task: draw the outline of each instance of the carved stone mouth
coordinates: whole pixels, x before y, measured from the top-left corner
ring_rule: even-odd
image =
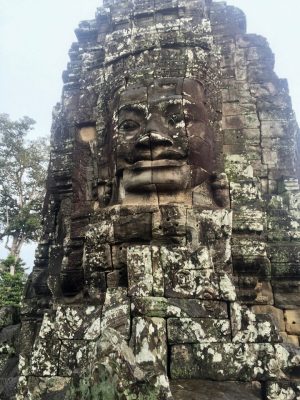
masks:
[[[161,147],[156,147],[151,150],[137,152],[134,157],[134,163],[130,163],[132,167],[139,164],[141,162],[150,162],[155,163],[152,165],[156,165],[156,162],[162,161],[166,163],[167,162],[176,161],[181,162],[187,159],[186,153],[180,149],[167,148]],[[169,165],[175,165],[174,163]]]
[[[184,160],[163,159],[159,159],[157,160],[144,160],[138,161],[128,168],[128,170],[134,171],[146,169],[164,168],[168,168],[181,167],[185,164]]]

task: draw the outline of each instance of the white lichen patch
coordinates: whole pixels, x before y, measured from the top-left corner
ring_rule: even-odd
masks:
[[[275,345],[274,350],[270,353],[270,357],[266,367],[271,377],[280,378],[285,378],[286,376],[284,372],[282,371],[285,370],[288,366],[292,366],[291,365],[290,359],[289,361],[290,356],[289,352],[283,346],[279,345]]]
[[[257,324],[257,328],[258,334],[261,338],[266,340],[267,341],[268,341],[272,332],[272,326],[270,322],[268,321],[264,321],[266,322],[258,322]]]
[[[246,238],[244,239],[240,239],[239,242],[239,255],[248,257],[251,256],[261,256],[267,257],[267,254],[266,243],[260,240],[256,239],[248,238],[250,239]]]
[[[220,353],[214,353],[213,355],[212,362],[215,363],[221,363],[223,359],[222,354]]]
[[[96,307],[94,306],[90,306],[86,308],[85,313],[87,316],[91,315],[96,309]]]
[[[100,329],[102,334],[108,329],[112,328],[117,330],[119,335],[121,334],[124,338],[129,339],[130,331],[130,302],[127,296],[127,288],[114,288],[116,289],[109,288],[106,293],[105,301],[102,312],[101,324]]]
[[[268,320],[264,320],[258,321],[256,315],[250,310],[246,307],[242,307],[237,303],[233,303],[231,306],[231,318],[233,338],[233,343],[254,343],[258,341],[261,342],[270,342],[272,338],[272,334],[277,332],[275,325]],[[242,326],[242,321],[243,323],[243,329]]]
[[[237,178],[235,177],[242,178],[253,178],[253,172],[254,174],[253,168],[248,161],[245,156],[236,154],[231,154],[233,155],[226,155],[225,158],[225,171],[227,175],[231,178]]]
[[[237,213],[234,213],[234,229],[241,231],[245,231],[262,232],[266,225],[266,213],[261,211],[255,210],[246,206],[242,206]]]
[[[166,309],[166,315],[169,316],[179,317],[182,316],[186,316],[182,309],[173,305],[168,305]]]
[[[157,378],[155,384],[155,386],[159,387],[163,387],[168,389],[169,391],[169,381],[167,375],[164,375],[160,374]],[[169,394],[171,394],[170,392]]]
[[[158,318],[143,318],[139,317],[134,319],[134,326],[133,330],[134,334],[134,342],[133,347],[136,361],[138,366],[140,366],[152,364],[154,369],[158,372],[163,370],[165,372],[167,351],[166,344],[166,324],[164,319]]]
[[[160,248],[156,246],[152,246],[151,248],[152,256],[152,265],[153,287],[153,295],[156,297],[164,296],[164,272],[160,257]]]
[[[15,354],[16,351],[15,350],[13,346],[10,346],[10,345],[6,343],[7,344],[2,344],[0,347],[0,355],[10,355]]]
[[[236,202],[246,201],[259,202],[261,199],[261,192],[258,183],[253,180],[252,182],[243,182],[243,183],[231,181],[230,186],[230,190],[231,198]]]
[[[108,241],[113,241],[114,233],[112,220],[113,216],[109,219],[111,220],[103,221],[102,221],[96,225],[92,225],[86,234],[86,239],[87,243],[91,246],[96,246],[101,243],[105,243]]]
[[[18,380],[17,390],[17,394],[16,395],[15,400],[24,400],[24,396],[23,393],[26,393],[28,386],[28,378],[27,378],[24,376],[20,376]],[[31,398],[30,400],[32,400]]]
[[[213,267],[211,256],[209,251],[207,247],[202,246],[198,248],[196,252],[192,253],[185,247],[178,247],[172,250],[166,247],[162,246],[160,250],[161,254],[161,258],[164,271],[168,271],[178,265],[181,270],[201,270],[212,269]]]
[[[100,317],[96,319],[88,326],[88,327],[85,332],[83,338],[86,340],[95,340],[100,337],[101,331],[101,321]]]
[[[140,347],[139,351],[136,355],[136,359],[137,363],[141,364],[144,363],[154,363],[156,360],[155,356],[149,347],[149,343],[148,338],[143,338],[141,342],[139,347]]]
[[[228,320],[199,318],[182,318],[178,319],[174,318],[169,318],[167,324],[169,342],[178,344],[193,343],[212,343],[225,342],[230,340],[230,324]]]
[[[73,339],[75,334],[79,331],[83,324],[83,320],[81,316],[78,308],[72,307],[58,306],[57,311],[55,325],[57,334],[60,339]]]
[[[55,336],[56,334],[55,324],[53,320],[49,314],[47,313],[45,313],[43,319],[41,327],[39,334],[39,337],[42,339],[47,339],[48,336]]]
[[[26,358],[21,355],[20,354],[19,359],[18,368],[20,376],[27,376],[28,374],[28,370],[29,364],[26,359]]]
[[[261,376],[278,379],[284,378],[284,371],[292,365],[289,359],[289,352],[281,346],[264,343],[241,344],[227,343],[222,344],[218,343],[213,343],[209,344],[201,344],[197,345],[197,350],[195,354],[208,371],[217,371],[213,359],[217,364],[218,371],[223,369],[222,379],[232,380],[240,380],[241,378],[247,380],[255,380],[260,378]],[[222,354],[222,360],[217,354]]]
[[[202,28],[204,33],[211,33],[211,21],[208,19],[203,19],[201,25]]]
[[[153,278],[152,259],[151,246],[131,246],[127,248],[127,258],[128,278],[129,294],[141,297],[151,296],[153,292]]]
[[[30,365],[30,374],[38,376],[54,376],[57,374],[58,364],[57,355],[59,354],[57,345],[54,346],[50,343],[44,340],[38,340],[34,345]]]
[[[220,294],[222,299],[229,301],[235,301],[237,296],[236,294],[236,290],[234,285],[228,274],[224,274],[220,276],[219,286],[220,284]]]
[[[279,387],[281,386],[277,383],[273,382],[269,384],[268,393],[268,400],[299,400],[294,391],[291,387],[287,388]]]

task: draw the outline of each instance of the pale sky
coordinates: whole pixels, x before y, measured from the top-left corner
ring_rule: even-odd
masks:
[[[80,20],[93,18],[97,7],[101,6],[101,0],[0,0],[0,113],[8,113],[14,120],[26,115],[34,118],[37,122],[34,135],[48,135],[50,131],[52,107],[59,101],[62,87],[61,75],[68,62],[68,51],[72,42],[77,40],[73,32]],[[299,22],[300,8],[300,0],[287,0],[283,2],[278,0],[228,0],[227,3],[241,8],[247,14],[247,24],[249,33],[261,34],[267,38],[276,57],[276,65],[275,69],[280,78],[288,78],[294,109],[300,120],[300,59],[299,50],[300,26]],[[23,251],[22,256],[29,267],[33,264],[33,246],[29,246]],[[6,255],[0,246],[0,259]]]

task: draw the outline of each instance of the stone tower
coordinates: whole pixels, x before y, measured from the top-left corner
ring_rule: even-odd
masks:
[[[64,85],[61,103],[55,108],[52,136],[52,150],[44,212],[44,233],[38,248],[35,266],[27,286],[22,318],[20,373],[17,399],[112,399],[167,400],[202,399],[277,400],[296,399],[299,395],[300,278],[299,192],[297,151],[298,129],[292,110],[286,81],[279,79],[273,71],[274,56],[261,36],[246,34],[245,17],[241,11],[224,3],[205,0],[104,0],[104,8],[98,9],[95,20],[82,22],[76,32],[78,42],[72,45],[68,69],[63,73]]]

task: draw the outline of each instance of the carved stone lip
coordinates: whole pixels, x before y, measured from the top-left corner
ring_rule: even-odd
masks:
[[[143,151],[139,151],[135,153],[134,158],[134,162],[136,163],[140,161],[147,161],[170,160],[185,160],[187,156],[185,152],[179,149],[170,148],[166,148],[163,146],[155,146],[151,149],[148,149]],[[136,164],[131,164],[134,165]]]
[[[132,170],[133,171],[147,169],[163,168],[167,168],[182,167],[185,163],[185,161],[183,160],[162,159],[161,159],[157,160],[144,160],[138,161],[128,168],[128,170]]]

